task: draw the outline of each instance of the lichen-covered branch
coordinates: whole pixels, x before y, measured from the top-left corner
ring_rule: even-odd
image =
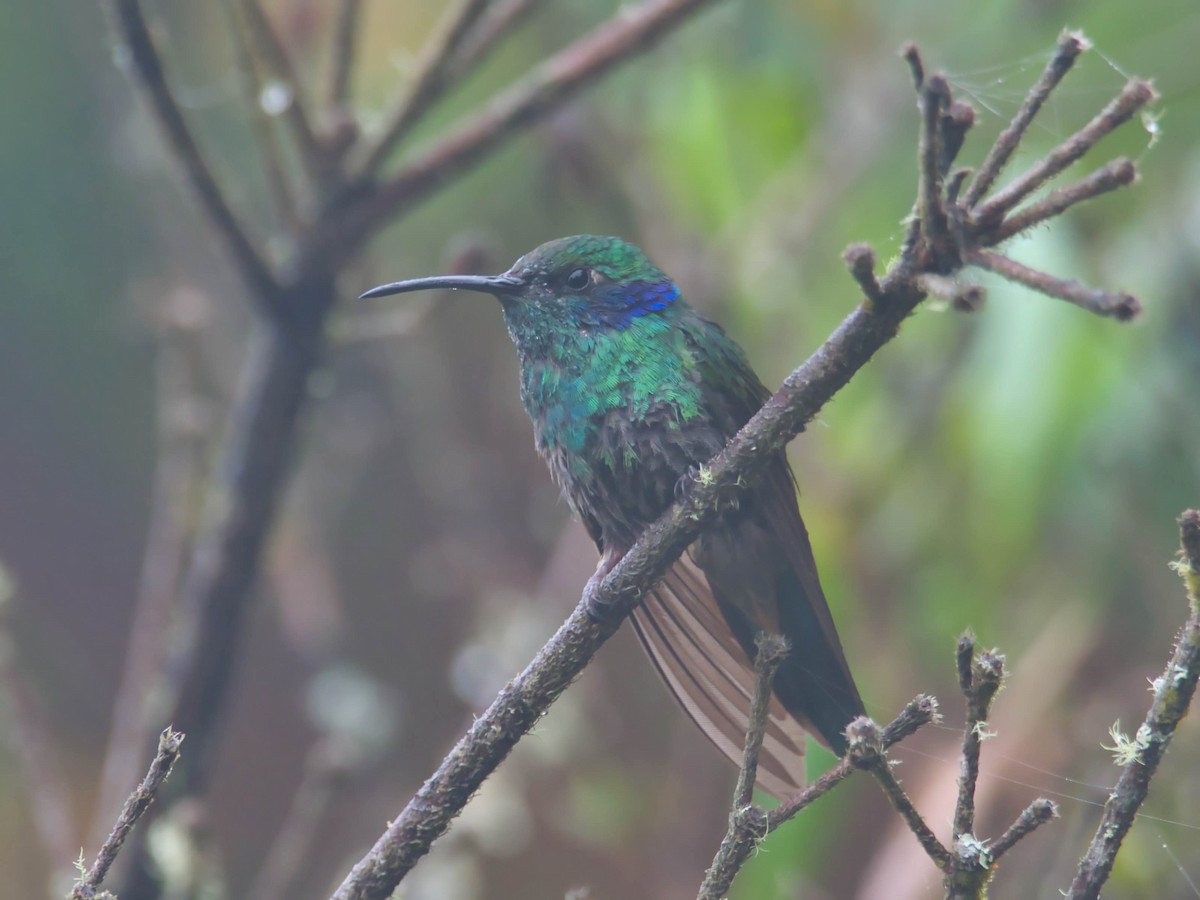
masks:
[[[1150,783],[1180,722],[1187,713],[1200,675],[1200,510],[1188,509],[1179,518],[1181,549],[1176,568],[1183,579],[1188,600],[1188,616],[1172,656],[1163,673],[1153,682],[1154,696],[1146,717],[1135,736],[1127,739],[1129,755],[1116,786],[1108,801],[1094,837],[1080,864],[1068,895],[1069,900],[1096,900],[1111,871],[1118,851],[1147,795]]]
[[[110,834],[90,868],[83,875],[72,891],[69,900],[96,900],[98,889],[130,832],[153,801],[158,791],[167,778],[180,754],[180,748],[185,735],[168,727],[160,736],[157,753],[144,779],[127,799]]]

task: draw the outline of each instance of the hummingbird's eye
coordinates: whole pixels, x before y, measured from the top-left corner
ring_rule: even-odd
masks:
[[[572,290],[581,290],[589,285],[591,278],[591,274],[589,269],[585,268],[576,268],[569,273],[565,280],[565,285]]]

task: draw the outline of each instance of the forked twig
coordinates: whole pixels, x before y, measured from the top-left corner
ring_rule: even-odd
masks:
[[[763,838],[828,793],[857,770],[852,761],[848,758],[842,760],[804,789],[787,799],[776,808],[765,813],[755,807],[741,806],[742,820],[736,829],[730,828],[706,876],[697,900],[725,897],[736,876]],[[941,720],[934,697],[919,694],[880,734],[880,746],[885,750],[908,737],[924,725]],[[872,728],[878,733],[878,726],[866,719],[858,719],[851,725]]]

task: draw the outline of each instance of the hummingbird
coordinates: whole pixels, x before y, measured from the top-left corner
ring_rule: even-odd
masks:
[[[506,273],[493,276],[441,276],[393,282],[364,292],[363,299],[416,291],[453,289],[497,297],[519,358],[521,397],[534,427],[535,445],[601,553],[595,579],[602,578],[770,396],[739,345],[687,303],[676,283],[633,245],[615,237],[580,235],[550,241],[521,257]],[[822,590],[809,538],[798,508],[796,484],[783,450],[777,453],[758,480],[693,543],[630,615],[639,642],[672,694],[712,743],[735,764],[740,764],[754,683],[755,639],[760,632],[783,634],[791,648],[775,677],[757,779],[758,787],[781,799],[804,787],[806,738],[809,733],[840,756],[846,752],[845,726],[865,712]]]

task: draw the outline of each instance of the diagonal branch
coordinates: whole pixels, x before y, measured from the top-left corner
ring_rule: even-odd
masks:
[[[83,875],[70,894],[68,900],[89,900],[97,896],[96,891],[108,872],[130,832],[149,807],[179,758],[184,735],[168,727],[160,735],[157,753],[144,779],[127,799],[110,833],[92,865]]]
[[[401,210],[408,210],[484,159],[502,143],[550,113],[583,88],[589,86],[621,62],[647,50],[683,20],[711,0],[647,0],[639,5],[622,8],[614,17],[533,69],[529,74],[493,98],[483,108],[469,115],[423,152],[403,166],[399,172],[376,187],[360,184],[325,235],[326,250],[332,259],[352,254],[366,237]]]
[[[287,179],[277,133],[269,116],[263,108],[262,99],[263,87],[254,50],[249,38],[244,6],[232,0],[221,0],[229,23],[232,42],[234,46],[235,62],[245,97],[244,102],[250,127],[261,158],[261,164],[278,221],[288,231],[297,223],[296,202]]]
[[[961,268],[977,237],[961,226],[962,208],[945,209],[940,190],[932,190],[954,159],[937,148],[954,148],[972,117],[954,109],[947,84],[940,75],[926,80],[915,48],[908,55],[922,95],[925,112],[918,180],[919,215],[912,220],[901,254],[882,279],[874,280],[870,255],[859,248],[847,256],[854,276],[871,296],[862,302],[706,467],[712,477],[696,485],[652,524],[601,581],[591,581],[578,606],[522,673],[503,689],[334,893],[336,900],[386,898],[443,832],[490,773],[590,661],[594,654],[688,545],[749,486],[772,457],[787,444],[881,347],[891,340],[925,295],[920,279],[928,274],[949,275]],[[498,97],[484,112],[446,138],[362,203],[348,229],[360,237],[398,206],[415,202],[433,189],[436,180],[460,172],[519,125],[527,123],[590,79],[656,36],[672,20],[698,4],[698,0],[659,0],[607,24]],[[821,784],[826,790],[849,773],[849,766],[835,768]],[[774,812],[794,815],[793,804],[787,803]],[[588,610],[604,611],[603,622],[589,617]],[[929,849],[942,866],[941,855],[931,843]]]
[[[154,45],[138,0],[106,0],[104,5],[132,75],[145,92],[166,141],[217,235],[226,245],[236,267],[265,313],[272,315],[278,314],[280,304],[278,287],[265,261],[249,237],[244,224],[234,213],[200,150],[179,106],[170,90],[161,59]]]
[[[478,23],[471,28],[446,64],[446,77],[460,78],[482,61],[495,44],[542,4],[545,0],[499,0],[494,6],[485,12]]]
[[[240,0],[252,36],[257,49],[261,52],[268,66],[287,89],[289,96],[283,114],[292,131],[302,165],[314,184],[319,184],[323,171],[323,151],[310,120],[302,83],[299,78],[289,52],[257,0]]]
[[[1045,295],[1061,299],[1099,315],[1112,317],[1120,321],[1128,321],[1141,313],[1142,308],[1138,299],[1127,293],[1089,287],[1076,280],[1057,277],[1031,268],[1010,258],[988,250],[974,248],[965,253],[966,262],[992,272],[1006,279],[1025,286]]]
[[[363,176],[369,176],[376,172],[391,152],[451,83],[446,77],[448,63],[459,47],[465,35],[492,0],[457,0],[454,6],[445,11],[433,37],[424,46],[408,84],[384,116],[384,124],[379,133],[366,147],[359,165],[351,167]]]
[[[1129,120],[1134,114],[1158,98],[1150,82],[1136,78],[1130,80],[1117,97],[1081,129],[974,210],[976,220],[982,223],[993,222],[1009,212],[1027,197],[1082,156],[1101,139]]]
[[[1150,783],[1181,720],[1186,715],[1200,676],[1200,510],[1188,509],[1179,518],[1181,543],[1180,560],[1174,565],[1184,581],[1189,603],[1189,614],[1171,659],[1163,673],[1154,683],[1154,697],[1144,722],[1133,739],[1129,739],[1132,750],[1114,790],[1105,806],[1104,813],[1090,846],[1079,867],[1067,897],[1071,900],[1096,900],[1111,871],[1117,853],[1147,795]]]
[[[353,66],[362,5],[362,0],[339,0],[334,29],[324,101],[329,111],[336,111],[343,107],[348,100],[351,75]]]
[[[630,551],[577,607],[524,671],[499,694],[362,860],[356,865],[334,895],[337,900],[386,899],[492,771],[590,661],[599,648],[691,542],[768,463],[896,332],[921,295],[900,279],[885,280],[884,302],[856,308],[806,363],[791,374],[769,401],[707,466],[712,478],[698,484],[643,533]],[[605,609],[604,622],[595,621],[586,610]]]
[[[1090,45],[1081,32],[1066,32],[1060,38],[1054,55],[1039,79],[1031,89],[1024,102],[1011,122],[1000,135],[987,155],[963,198],[964,205],[972,208],[986,195],[1018,146],[1026,131],[1048,97],[1074,65],[1075,60]]]

